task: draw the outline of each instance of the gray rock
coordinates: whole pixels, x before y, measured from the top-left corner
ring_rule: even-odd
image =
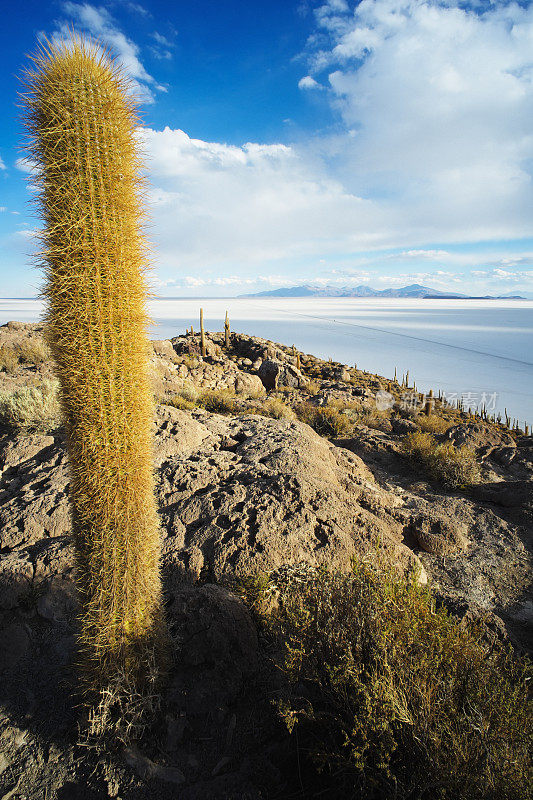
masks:
[[[466,550],[469,543],[467,536],[467,528],[465,524],[460,522],[453,516],[447,517],[432,509],[427,509],[413,518],[411,530],[420,548],[426,552],[442,556],[455,554]]]
[[[37,602],[37,611],[41,617],[53,623],[65,623],[73,618],[78,606],[77,599],[77,591],[74,583],[59,576],[54,576],[48,583],[47,590],[44,594],[40,596]]]
[[[307,385],[308,381],[297,368],[288,362],[283,363],[275,359],[270,358],[263,361],[258,370],[258,375],[266,390],[274,390],[280,387],[284,387],[301,388]]]
[[[163,521],[168,533],[163,542],[163,565],[188,571],[195,578],[207,573],[216,576],[272,570],[284,563],[323,563],[342,570],[349,569],[352,556],[363,551],[379,538],[384,545],[393,548],[401,562],[403,553],[408,564],[407,549],[401,546],[402,528],[389,512],[399,503],[397,497],[380,489],[359,457],[333,445],[300,422],[252,417],[232,418],[204,415],[203,423],[213,436],[203,440],[192,461],[178,453],[163,464],[159,492]],[[379,516],[368,509],[373,504],[379,506]],[[183,526],[176,531],[176,517]]]
[[[418,426],[410,420],[399,417],[392,417],[391,420],[392,431],[396,434],[404,435],[410,433],[414,432],[418,430]]]
[[[445,438],[449,440],[457,447],[466,446],[474,450],[482,449],[488,446],[493,447],[516,447],[516,443],[511,435],[481,421],[475,421],[451,427],[445,434]]]

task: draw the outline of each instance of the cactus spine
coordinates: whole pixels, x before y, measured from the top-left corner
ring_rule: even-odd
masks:
[[[80,640],[83,672],[88,686],[99,689],[120,674],[129,682],[142,683],[148,659],[162,638],[161,589],[159,570],[159,531],[153,487],[151,426],[153,410],[148,374],[145,296],[146,248],[140,229],[143,218],[139,154],[135,136],[137,117],[134,103],[128,95],[128,83],[112,59],[96,47],[80,39],[70,44],[42,45],[25,77],[27,92],[24,96],[29,155],[35,163],[44,223],[42,236],[47,298],[46,330],[60,384],[71,474],[70,495],[82,612]]]

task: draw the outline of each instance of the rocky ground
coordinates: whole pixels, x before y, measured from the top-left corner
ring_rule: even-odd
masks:
[[[483,615],[497,637],[508,636],[519,650],[531,647],[532,602],[530,584],[533,529],[533,439],[437,404],[434,410],[441,420],[437,439],[476,450],[481,479],[467,490],[450,492],[428,481],[402,454],[402,438],[423,423],[422,417],[402,408],[400,384],[344,365],[326,362],[275,343],[235,333],[227,350],[221,333],[208,335],[206,357],[201,357],[199,337],[190,334],[152,343],[152,374],[158,404],[155,419],[155,464],[162,531],[162,558],[167,608],[176,643],[175,664],[152,732],[140,749],[99,750],[84,745],[77,726],[79,714],[72,699],[75,665],[76,598],[68,505],[68,471],[61,426],[34,430],[0,426],[0,798],[195,798],[287,798],[294,764],[270,702],[277,681],[247,608],[225,585],[233,576],[284,569],[286,565],[325,564],[340,570],[349,569],[351,557],[380,545],[390,553],[400,569],[432,584],[441,600],[459,615]],[[0,352],[27,353],[0,371],[0,391],[40,384],[53,375],[38,326],[12,322],[0,328]],[[345,427],[340,437],[325,438],[296,417],[302,401],[308,406],[344,408]],[[224,416],[199,407],[195,398],[205,391],[233,398]],[[382,393],[387,391],[392,401],[384,410],[379,407]]]

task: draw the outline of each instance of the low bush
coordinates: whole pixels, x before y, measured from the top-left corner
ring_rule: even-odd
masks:
[[[294,409],[299,420],[308,424],[318,433],[323,436],[330,437],[338,437],[349,435],[353,429],[353,422],[344,412],[334,405],[315,406],[309,403],[304,402],[297,405]]]
[[[478,481],[480,477],[480,469],[474,452],[466,446],[455,448],[451,442],[438,444],[432,434],[421,432],[414,432],[406,436],[402,443],[402,448],[407,457],[413,462],[415,466],[426,473],[433,480],[441,484],[446,488],[455,489],[467,486]]]
[[[0,370],[10,374],[15,372],[19,362],[18,357],[13,348],[5,345],[0,346]]]
[[[320,391],[320,386],[316,381],[312,380],[306,383],[303,389],[306,393],[312,396],[317,395]]]
[[[278,596],[277,608],[267,616],[259,616],[284,679],[277,706],[297,749],[298,778],[291,797],[379,800],[521,800],[531,797],[533,722],[527,684],[531,677],[531,662],[517,660],[510,647],[489,641],[482,623],[459,621],[437,605],[430,591],[377,560],[356,562],[350,575],[339,575],[315,568],[286,584],[276,580]],[[248,581],[241,593],[249,604],[260,608],[260,595],[272,587],[272,581]]]
[[[391,415],[391,409],[381,410],[377,408],[372,408],[364,407],[359,415],[358,420],[361,424],[373,429],[387,429],[386,426],[389,423]],[[390,426],[389,424],[388,430],[390,430]]]
[[[184,411],[190,410],[196,407],[195,403],[191,401],[186,399],[179,394],[177,394],[168,399],[164,399],[162,402],[165,404]]]
[[[435,434],[443,434],[454,424],[453,420],[447,419],[436,414],[424,415],[426,414],[421,414],[416,417],[415,421],[422,431],[425,432]]]
[[[0,423],[16,429],[41,430],[50,430],[61,424],[61,414],[58,396],[58,381],[45,380],[40,386],[23,387],[7,392],[0,392]]]
[[[205,391],[198,397],[198,405],[213,413],[228,415],[235,412],[235,395],[228,389],[223,389],[219,390],[211,390]]]
[[[178,397],[179,396],[195,405],[198,399],[199,393],[197,387],[193,384],[188,382],[184,382],[183,386],[178,392]]]
[[[43,340],[39,339],[31,339],[22,342],[17,348],[17,352],[20,362],[25,364],[38,365],[50,359],[51,355],[49,349]]]
[[[261,415],[277,419],[296,419],[296,414],[281,398],[271,397],[264,401],[258,411]]]

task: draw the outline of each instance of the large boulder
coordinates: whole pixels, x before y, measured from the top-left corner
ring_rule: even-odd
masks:
[[[398,561],[409,569],[416,560],[402,543],[403,527],[395,518],[393,511],[402,501],[392,494],[380,489],[360,458],[349,452],[333,445],[300,422],[253,417],[227,418],[203,413],[192,417],[209,431],[192,456],[180,451],[178,441],[174,456],[167,455],[160,473],[159,496],[166,537],[163,542],[163,562],[169,572],[188,572],[193,578],[270,571],[286,563],[324,564],[348,571],[352,556],[365,550],[378,540],[393,550]],[[190,419],[191,415],[175,411],[177,415]]]
[[[298,388],[302,388],[307,385],[308,381],[296,367],[289,363],[283,362],[273,358],[269,358],[262,361],[257,373],[262,382],[263,386],[268,390],[275,390],[281,387]]]

